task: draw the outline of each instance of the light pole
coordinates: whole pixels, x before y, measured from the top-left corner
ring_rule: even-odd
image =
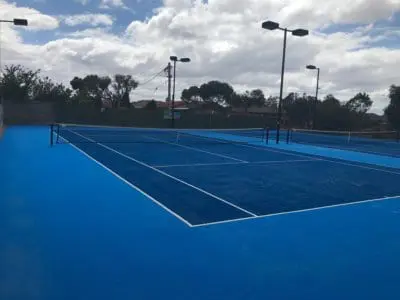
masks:
[[[315,124],[316,124],[317,104],[318,100],[319,82],[320,72],[320,68],[313,65],[307,65],[306,68],[312,70],[317,70],[317,75],[316,92],[314,104],[313,115],[313,121],[312,128],[314,129],[316,128]]]
[[[170,60],[173,61],[174,66],[173,75],[173,90],[172,94],[171,111],[172,114],[171,119],[171,127],[174,128],[175,126],[175,110],[174,112],[175,106],[175,91],[176,73],[176,66],[177,62],[181,62],[185,63],[190,62],[190,58],[179,58],[176,56],[170,56]]]
[[[0,24],[3,23],[12,23],[16,26],[28,26],[28,21],[25,19],[19,19],[15,18],[12,20],[4,20],[0,19]],[[1,36],[0,38],[0,74],[2,77],[2,65],[1,48]],[[0,105],[3,101],[3,87],[1,87],[1,89],[0,94],[1,92],[0,99]],[[1,26],[0,28],[0,35],[1,33]]]
[[[280,135],[280,130],[282,115],[282,100],[283,88],[284,74],[285,64],[286,48],[287,32],[291,32],[293,36],[297,36],[301,37],[306,36],[309,34],[308,30],[299,28],[300,29],[290,30],[286,28],[281,28],[278,23],[271,21],[266,21],[262,23],[262,28],[265,29],[270,30],[274,30],[278,29],[284,31],[283,53],[282,58],[281,78],[280,87],[280,94],[278,106],[277,128],[276,141],[277,145],[279,143]]]

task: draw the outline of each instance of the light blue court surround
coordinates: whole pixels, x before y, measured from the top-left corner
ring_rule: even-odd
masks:
[[[320,147],[316,146],[299,144],[284,144],[286,143],[275,144],[271,143],[269,146],[274,148],[283,150],[294,151],[308,154],[321,156],[329,158],[342,159],[347,161],[358,162],[392,168],[400,168],[400,158],[393,157],[352,151],[337,149]]]
[[[69,145],[48,146],[48,129],[39,127],[12,127],[7,129],[0,146],[0,300],[81,300],[92,299],[101,300],[120,299],[153,300],[255,299],[353,300],[400,299],[400,258],[400,201],[396,199],[217,225],[191,228]]]
[[[269,147],[286,151],[293,151],[301,153],[326,157],[328,158],[341,159],[348,161],[358,162],[392,168],[400,168],[400,158],[390,156],[378,155],[368,153],[330,148],[320,147],[311,145],[299,144],[294,143],[290,144],[286,143],[286,132],[281,132],[281,142],[278,144],[275,143],[276,133],[272,130],[268,146],[264,142],[254,138],[245,137],[214,133],[215,132],[207,133],[203,133],[203,135],[213,137],[219,137],[222,139],[234,140],[238,142],[247,142],[259,146],[263,145]],[[201,132],[193,130],[194,134],[202,134]]]

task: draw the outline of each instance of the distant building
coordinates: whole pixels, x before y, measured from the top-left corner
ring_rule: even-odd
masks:
[[[164,101],[152,100],[140,100],[131,103],[134,108],[141,109],[145,108],[149,102],[154,101],[156,102],[157,106],[157,108],[164,109],[170,108],[169,107],[170,103]],[[175,109],[180,110],[187,110],[188,108],[185,103],[186,102],[180,101],[175,101],[174,104]]]

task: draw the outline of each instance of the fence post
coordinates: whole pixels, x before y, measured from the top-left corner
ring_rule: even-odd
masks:
[[[54,143],[53,134],[54,124],[51,124],[50,127],[50,146],[53,147]]]
[[[290,140],[291,131],[289,128],[287,131],[286,143],[289,144],[291,139]]]

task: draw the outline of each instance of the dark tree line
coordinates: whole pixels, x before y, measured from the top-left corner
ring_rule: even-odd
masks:
[[[22,103],[30,101],[47,102],[53,102],[58,104],[81,105],[92,106],[100,110],[103,106],[117,108],[130,106],[130,95],[131,91],[137,88],[139,84],[131,75],[122,75],[118,74],[111,78],[107,76],[102,77],[94,74],[88,75],[83,78],[75,77],[70,81],[71,89],[62,84],[56,83],[47,77],[40,77],[40,70],[34,71],[25,68],[19,65],[13,65],[4,67],[3,74],[0,80],[0,86],[4,99]]]
[[[283,101],[283,110],[287,113],[291,126],[310,128],[316,128],[330,130],[360,130],[379,126],[373,118],[373,114],[367,114],[373,103],[368,94],[364,93],[359,93],[344,103],[330,94],[322,100],[315,101],[315,97],[310,96],[305,94],[299,95],[295,93],[290,93]]]
[[[112,77],[93,74],[82,77],[74,77],[70,82],[70,87],[54,82],[50,78],[40,76],[40,70],[33,71],[18,65],[11,65],[4,68],[0,83],[1,94],[4,99],[21,103],[33,101],[53,103],[78,107],[84,106],[99,110],[105,107],[117,109],[131,107],[130,93],[138,87],[140,83],[131,76],[118,74]],[[373,101],[367,93],[358,93],[350,99],[342,101],[330,95],[316,101],[314,97],[306,94],[289,93],[283,100],[282,109],[288,126],[335,130],[357,130],[382,128],[400,130],[400,86],[392,85],[389,89],[388,95],[390,102],[384,111],[384,117],[368,113]],[[243,92],[236,92],[230,84],[214,80],[200,85],[188,87],[182,91],[181,99],[190,107],[218,111],[224,111],[234,108],[240,108],[245,112],[251,107],[267,107],[269,112],[276,113],[278,104],[278,97],[266,97],[261,88]],[[153,101],[147,104],[146,110],[157,110],[157,102]]]
[[[232,86],[227,83],[218,81],[210,81],[207,83],[203,83],[200,87],[196,86],[192,86],[182,91],[181,99],[188,104],[192,104],[199,105],[205,108],[216,108],[216,109],[224,107],[239,107],[248,108],[252,106],[268,106],[272,108],[277,108],[277,98],[273,97],[266,98],[262,90],[258,89],[241,93],[235,92]]]
[[[392,85],[389,90],[389,96],[390,102],[388,106],[387,106],[385,110],[385,114],[388,119],[390,125],[391,125],[393,129],[400,130],[400,86],[398,86]]]
[[[400,86],[390,86],[389,94],[390,104],[385,110],[385,116],[383,117],[369,113],[371,107],[373,102],[369,95],[363,92],[358,93],[346,101],[341,101],[330,94],[323,99],[315,100],[315,97],[305,94],[290,93],[283,99],[282,104],[283,112],[287,119],[288,126],[294,127],[313,128],[331,130],[351,130],[374,129],[381,129],[386,126],[384,129],[400,130]],[[271,112],[277,110],[279,98],[270,96],[266,98],[263,92],[259,89],[238,93],[227,83],[216,81],[210,81],[199,86],[192,86],[183,90],[181,98],[188,104],[194,104],[202,106],[206,108],[241,107],[246,110],[250,107],[269,107]],[[385,124],[385,117],[389,124]]]

